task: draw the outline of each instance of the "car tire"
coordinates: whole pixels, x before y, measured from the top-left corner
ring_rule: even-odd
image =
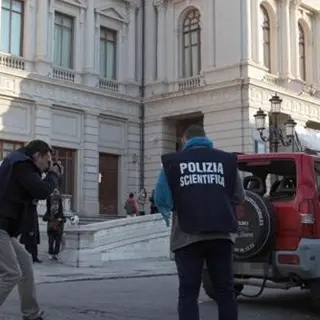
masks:
[[[204,290],[208,297],[209,297],[214,300],[216,299],[216,297],[211,281],[209,274],[207,269],[204,269],[202,275],[202,285]],[[244,286],[240,284],[236,284],[235,287],[235,292],[237,298],[241,293],[244,288]]]
[[[266,254],[273,248],[275,241],[275,232],[276,228],[275,223],[275,212],[273,207],[268,200],[254,192],[246,190],[246,199],[244,204],[240,206],[237,206],[237,214],[239,226],[238,231],[238,236],[235,242],[234,253],[237,260],[246,260]]]
[[[312,307],[314,310],[315,311],[320,314],[320,279],[313,281],[310,285],[310,290]]]

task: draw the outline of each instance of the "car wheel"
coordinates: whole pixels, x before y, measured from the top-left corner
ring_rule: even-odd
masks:
[[[202,284],[205,292],[211,299],[215,300],[216,296],[213,288],[209,274],[207,269],[205,269],[203,270],[202,279]],[[244,287],[244,286],[240,284],[236,284],[235,287],[236,298],[237,297],[241,294],[241,293]]]
[[[320,313],[320,279],[313,281],[310,285],[310,290],[312,306],[314,310],[318,313]]]

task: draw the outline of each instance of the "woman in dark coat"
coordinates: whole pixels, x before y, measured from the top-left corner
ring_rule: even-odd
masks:
[[[66,221],[63,210],[62,198],[60,192],[58,188],[56,188],[46,201],[46,205],[47,209],[45,214],[43,217],[43,221],[47,221],[48,247],[49,258],[53,260],[58,260],[58,255],[60,251],[60,247],[64,228],[64,224]],[[62,175],[63,169],[59,166],[60,171]]]

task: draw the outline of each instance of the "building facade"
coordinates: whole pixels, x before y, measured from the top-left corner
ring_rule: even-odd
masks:
[[[179,146],[179,138],[184,129],[191,123],[203,123],[207,133],[214,141],[215,145],[228,151],[247,152],[261,152],[270,150],[268,144],[261,141],[254,123],[254,115],[260,107],[267,113],[270,111],[270,98],[276,93],[283,99],[280,126],[290,116],[301,126],[320,130],[320,2],[309,0],[247,0],[231,1],[197,0],[191,1],[171,0],[148,2],[147,7],[148,26],[147,33],[147,53],[146,122],[146,162],[145,171],[147,188],[152,188],[156,180],[160,166],[160,155],[166,152],[175,151]],[[152,27],[152,21],[158,21]]]
[[[207,133],[213,139],[216,146],[230,151],[249,152],[268,150],[268,146],[260,141],[254,126],[254,114],[260,108],[268,112],[270,108],[269,100],[276,91],[283,100],[281,122],[290,116],[302,126],[320,130],[320,3],[315,0],[134,0],[0,0],[1,13],[0,70],[0,158],[32,139],[39,138],[50,142],[56,151],[55,156],[63,162],[65,170],[62,192],[71,197],[72,210],[84,215],[95,216],[99,214],[123,214],[123,202],[129,192],[137,192],[142,181],[150,195],[160,168],[160,154],[179,149],[181,134],[189,124],[203,123]]]
[[[55,156],[62,161],[65,168],[65,174],[62,185],[62,193],[70,196],[72,211],[91,216],[102,214],[123,214],[123,202],[129,191],[138,191],[137,156],[140,148],[139,87],[138,70],[135,53],[138,47],[135,43],[138,33],[138,5],[126,1],[40,0],[1,0],[0,85],[0,110],[1,114],[0,151],[0,158],[32,139],[43,139],[51,143],[56,152]]]

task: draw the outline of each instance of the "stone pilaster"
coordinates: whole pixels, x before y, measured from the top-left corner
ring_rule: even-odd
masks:
[[[99,139],[99,123],[98,112],[91,112],[85,112],[84,117],[84,127],[83,148],[82,152],[83,174],[83,198],[81,210],[81,213],[88,216],[95,216],[99,214],[99,155],[98,151]]]
[[[317,57],[317,59],[315,59],[316,80],[317,86],[320,87],[320,40],[319,42],[320,36],[320,12],[319,10],[315,16],[315,35],[314,39],[318,39],[315,41],[314,40],[314,45],[315,57]]]
[[[157,49],[157,66],[158,80],[162,81],[166,80],[166,70],[167,72],[166,65],[166,48],[168,39],[166,36],[166,20],[167,4],[167,0],[155,0],[155,2],[154,3],[158,11],[158,24],[157,28],[158,32],[158,40],[159,38]]]
[[[291,64],[291,71],[292,75],[296,78],[300,78],[299,61],[299,41],[298,20],[298,8],[300,4],[301,0],[291,0],[290,7],[290,19],[291,41],[291,55],[292,59]]]
[[[128,1],[127,3],[127,7],[129,15],[128,37],[128,68],[127,73],[128,79],[130,82],[134,82],[136,78],[136,59],[137,33],[136,35],[137,28],[136,21],[137,11],[139,7],[138,3],[134,1]]]
[[[51,20],[47,18],[50,16],[49,9],[49,0],[37,0],[36,23],[37,27],[36,32],[36,51],[35,56],[36,68],[36,72],[47,77],[51,71],[50,61],[50,57],[48,49],[50,50],[52,45],[48,46],[48,39],[51,39],[48,32],[48,28],[52,29],[53,25],[50,26]],[[32,25],[31,21],[29,24]],[[52,11],[51,16],[52,18]]]
[[[84,83],[88,86],[94,87],[98,81],[94,75],[95,63],[95,59],[94,59],[96,43],[95,42],[95,18],[94,5],[94,1],[88,1],[88,4],[85,15],[84,36],[85,34],[84,55],[83,59],[84,63],[84,70],[83,68],[84,76]]]
[[[40,139],[50,143],[51,137],[51,123],[52,125],[51,116],[51,106],[50,104],[42,103],[36,103],[35,107],[34,128],[34,139]]]
[[[291,74],[291,60],[292,62],[291,53],[291,46],[292,48],[291,42],[290,19],[290,0],[282,0],[280,3],[280,19],[279,23],[280,31],[279,33],[280,37],[279,41],[280,47],[280,76],[283,78],[288,78]]]

